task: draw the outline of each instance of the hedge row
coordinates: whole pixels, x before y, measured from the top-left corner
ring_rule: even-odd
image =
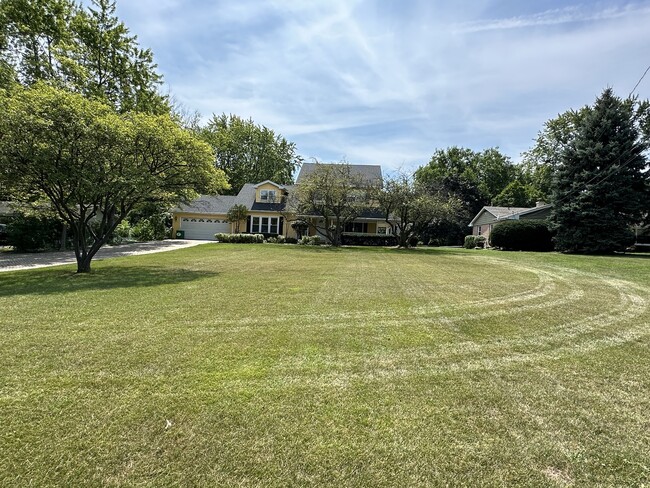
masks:
[[[231,234],[219,233],[215,234],[215,238],[222,243],[264,243],[264,236],[261,234]]]
[[[397,246],[397,237],[392,235],[344,235],[342,237],[342,245],[369,246]],[[417,246],[417,238],[415,244]]]
[[[490,245],[505,250],[530,251],[552,251],[554,247],[552,240],[552,236],[545,222],[534,220],[508,220],[494,226],[490,234]]]

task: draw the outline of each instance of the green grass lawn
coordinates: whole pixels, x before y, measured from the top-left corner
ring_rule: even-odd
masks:
[[[179,251],[96,262],[91,276],[75,275],[73,266],[0,274],[0,485],[5,486],[496,486],[640,486],[650,484],[650,259],[642,257],[596,257],[433,249],[406,251],[352,248],[336,250],[293,245],[204,245]]]

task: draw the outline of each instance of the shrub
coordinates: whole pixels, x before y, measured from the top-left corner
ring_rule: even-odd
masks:
[[[288,244],[296,244],[298,243],[298,239],[294,237],[286,237],[285,239],[285,243]]]
[[[509,220],[495,225],[490,234],[490,245],[505,250],[536,251],[549,251],[553,250],[552,236],[545,222],[536,220]]]
[[[467,235],[466,237],[465,235],[464,243],[463,247],[466,249],[474,249],[476,246],[476,237],[478,236],[471,235]]]
[[[215,234],[215,238],[222,243],[264,243],[264,236],[261,234],[229,234],[219,233]]]
[[[318,236],[303,236],[297,244],[306,245],[318,246],[322,244],[322,239]]]
[[[414,248],[418,246],[419,240],[417,236],[413,236],[409,238],[409,246]]]
[[[154,226],[149,219],[142,219],[133,226],[131,230],[131,235],[136,241],[141,242],[152,241],[155,237],[155,230]]]
[[[393,246],[397,245],[397,237],[393,235],[383,235],[380,234],[376,235],[342,235],[342,244],[345,245],[372,246]]]
[[[118,244],[129,241],[131,237],[131,226],[127,220],[123,220],[116,228],[109,242],[109,243],[113,245]]]
[[[465,237],[463,248],[469,249],[484,248],[487,240],[486,240],[485,236],[479,235],[469,235]]]
[[[50,217],[26,216],[22,215],[14,218],[7,226],[7,240],[9,245],[14,247],[16,251],[23,252],[32,252],[57,249],[60,247],[60,243],[62,228],[62,223],[58,219]]]
[[[283,244],[286,242],[286,238],[282,235],[278,235],[276,236],[268,237],[266,240],[267,243],[276,244]]]

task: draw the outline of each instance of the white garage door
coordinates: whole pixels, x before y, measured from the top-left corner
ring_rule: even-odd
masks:
[[[181,221],[180,229],[185,231],[185,238],[187,239],[214,240],[217,233],[230,233],[230,224],[227,220],[213,219],[207,219],[187,218],[183,217]]]

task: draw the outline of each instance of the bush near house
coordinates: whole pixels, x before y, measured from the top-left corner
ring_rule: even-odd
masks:
[[[495,225],[490,234],[490,245],[504,250],[527,251],[552,251],[554,247],[552,240],[552,236],[545,222],[529,220],[511,220]]]
[[[61,221],[55,218],[26,215],[20,215],[11,220],[7,226],[7,240],[9,245],[19,252],[33,252],[57,249],[60,247],[60,243],[62,227]]]
[[[318,236],[303,236],[298,242],[298,244],[303,245],[309,245],[318,246],[322,244],[322,239]]]
[[[342,235],[342,245],[369,246],[395,246],[398,244],[397,237],[393,235]]]
[[[479,235],[466,235],[464,242],[464,248],[469,249],[484,248],[486,240],[485,236]]]
[[[264,243],[264,236],[261,234],[229,234],[219,233],[215,234],[215,238],[222,243]]]

